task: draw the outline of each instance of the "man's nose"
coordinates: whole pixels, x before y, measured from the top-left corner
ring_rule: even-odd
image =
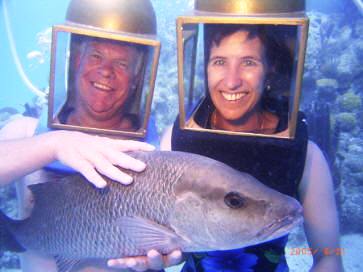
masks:
[[[114,75],[114,70],[113,66],[111,62],[105,62],[99,67],[98,71],[102,76],[107,78],[115,76]]]
[[[228,68],[225,75],[225,83],[228,89],[233,90],[238,89],[242,84],[242,80],[239,69],[237,67],[233,66],[232,66]]]

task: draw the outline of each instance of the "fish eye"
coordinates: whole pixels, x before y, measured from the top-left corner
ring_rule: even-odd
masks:
[[[243,198],[239,193],[235,192],[230,192],[224,197],[224,201],[227,206],[233,209],[237,209],[243,207],[245,203]]]

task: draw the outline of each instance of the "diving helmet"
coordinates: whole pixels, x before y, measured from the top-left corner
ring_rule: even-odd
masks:
[[[299,103],[308,31],[308,19],[305,13],[305,0],[233,0],[229,1],[209,0],[195,0],[194,10],[177,18],[178,73],[179,105],[179,124],[181,129],[225,134],[283,138],[294,138],[296,129]],[[246,115],[254,106],[273,118],[278,117],[278,122],[276,130],[263,129],[263,119],[260,129],[248,131],[234,131],[221,129],[215,126],[213,122],[214,114],[218,107],[213,99],[213,92],[219,92],[216,99],[227,108],[239,108],[241,113],[245,107]],[[232,65],[224,59],[226,51],[220,56],[216,53],[211,54],[212,48],[218,48],[226,38],[237,32],[247,33],[246,40],[259,39],[263,49],[261,54],[256,57],[253,51],[253,46],[249,47],[252,51],[242,51],[236,70],[230,70]],[[224,91],[225,82],[218,83],[217,79],[224,80],[236,71],[240,74],[241,85],[237,91]],[[256,63],[260,63],[262,71],[255,80],[261,80],[260,84],[246,80],[242,82],[248,75],[256,76],[249,70]],[[256,92],[260,98],[254,98]],[[243,115],[232,118],[243,118]],[[221,65],[225,65],[223,69],[223,76]],[[250,102],[254,99],[258,102]]]
[[[50,92],[48,114],[48,126],[52,128],[79,130],[87,132],[141,138],[145,137],[148,125],[160,51],[160,43],[157,39],[156,17],[151,2],[147,0],[71,0],[66,15],[66,20],[64,24],[53,26],[52,37],[51,60]]]

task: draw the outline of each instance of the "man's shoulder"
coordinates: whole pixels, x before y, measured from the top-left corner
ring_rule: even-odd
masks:
[[[1,128],[0,133],[0,140],[7,140],[16,139],[33,136],[36,128],[38,124],[38,119],[32,117],[28,117],[24,116],[20,115],[22,116],[17,116],[13,118]]]

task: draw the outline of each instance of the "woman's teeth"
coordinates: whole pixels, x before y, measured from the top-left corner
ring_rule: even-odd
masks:
[[[225,99],[229,101],[235,101],[240,99],[246,95],[248,93],[234,93],[232,94],[224,92],[221,92],[221,93],[224,98]]]

